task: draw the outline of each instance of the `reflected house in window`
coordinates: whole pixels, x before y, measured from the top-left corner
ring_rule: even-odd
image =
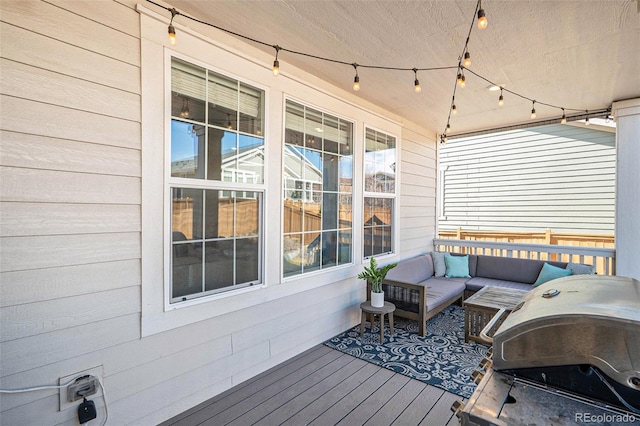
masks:
[[[292,276],[352,262],[352,208],[353,164],[352,152],[353,140],[353,123],[292,101],[287,101],[285,124],[283,194],[283,267],[285,276]]]

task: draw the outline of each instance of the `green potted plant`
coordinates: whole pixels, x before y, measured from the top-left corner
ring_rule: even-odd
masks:
[[[371,303],[372,307],[384,307],[384,295],[382,285],[388,271],[397,266],[397,263],[391,263],[379,268],[374,257],[370,257],[370,261],[369,266],[365,266],[363,271],[356,276],[360,279],[363,279],[372,285]]]

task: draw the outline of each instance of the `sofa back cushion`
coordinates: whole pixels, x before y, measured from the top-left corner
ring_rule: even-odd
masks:
[[[421,283],[434,275],[434,270],[432,258],[430,254],[419,255],[419,256],[398,262],[398,265],[387,273],[386,278],[392,280],[413,283]]]
[[[477,255],[477,264],[475,276],[500,280],[522,282],[532,284],[536,281],[545,262],[541,260],[525,259],[514,258],[493,256]],[[547,262],[555,266],[566,267],[566,263],[560,262]]]

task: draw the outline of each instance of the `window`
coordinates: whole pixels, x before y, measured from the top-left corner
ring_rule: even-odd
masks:
[[[173,303],[261,283],[262,239],[262,207],[264,176],[264,91],[179,59],[171,58],[171,106],[170,171],[167,182],[171,227],[170,302]]]
[[[368,257],[393,252],[394,205],[396,196],[396,138],[373,129],[365,128],[365,156],[364,167],[365,173],[364,180],[365,184],[364,203],[364,256]]]
[[[284,213],[283,270],[286,277],[338,266],[352,262],[352,231],[353,123],[288,100],[286,104],[284,155],[284,184],[283,209]]]

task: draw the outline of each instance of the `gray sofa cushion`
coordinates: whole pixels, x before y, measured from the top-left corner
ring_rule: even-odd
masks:
[[[450,299],[463,292],[465,288],[465,282],[451,279],[434,278],[427,280],[427,291],[426,295],[427,301],[427,312],[431,311],[440,307]]]
[[[475,276],[495,279],[499,280],[532,284],[536,281],[545,261],[537,260],[477,255],[477,266]],[[567,263],[557,262],[547,262],[553,265],[565,268]]]
[[[431,252],[431,256],[433,261],[434,269],[434,276],[439,277],[445,276],[446,268],[444,257],[446,253],[442,252]]]
[[[430,254],[425,254],[399,262],[397,266],[389,271],[385,279],[411,283],[420,283],[428,279],[434,275],[433,261]]]
[[[418,283],[414,284],[427,287],[427,312],[441,305],[448,299],[464,291],[466,278],[446,278],[433,277]],[[417,306],[419,302],[419,294],[417,291],[391,285],[384,284],[383,289],[385,293],[385,299],[393,303],[400,304],[399,308],[417,312]]]
[[[467,280],[466,285],[467,290],[476,291],[481,289],[486,286],[493,286],[498,287],[509,288],[528,291],[532,289],[532,285],[527,283],[518,282],[512,281],[498,280],[490,278],[479,277],[475,277]]]

